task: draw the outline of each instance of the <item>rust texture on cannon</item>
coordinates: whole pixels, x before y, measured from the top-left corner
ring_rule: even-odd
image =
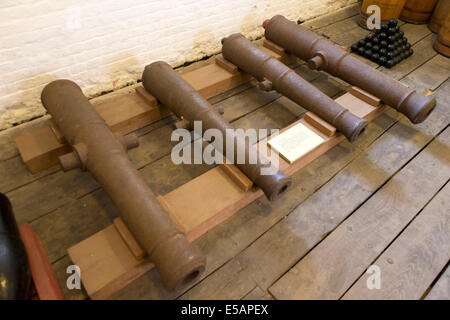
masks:
[[[222,39],[222,53],[224,58],[251,75],[259,81],[259,86],[264,90],[275,90],[317,115],[334,126],[351,141],[356,140],[364,131],[368,123],[365,119],[361,119],[346,109],[301,77],[293,70],[250,41],[240,34],[234,34],[230,36]]]
[[[162,103],[169,108],[178,116],[191,124],[195,121],[202,121],[202,131],[215,128],[219,130],[222,134],[223,138],[223,145],[215,146],[223,155],[230,156],[225,154],[226,146],[226,138],[233,128],[203,97],[173,70],[171,66],[164,62],[159,61],[146,66],[142,78],[144,88]],[[229,159],[251,180],[262,189],[269,200],[275,200],[288,188],[291,183],[291,178],[287,175],[275,168],[267,159],[257,152],[255,152],[256,156],[254,163],[250,162],[250,152],[255,151],[254,146],[250,145],[248,139],[243,138],[238,135],[234,135],[230,141],[233,141],[233,159]],[[238,163],[238,155],[237,150],[244,150],[245,159],[244,163]],[[271,174],[261,174],[261,168],[269,169]]]
[[[176,291],[187,286],[199,278],[205,268],[206,260],[204,256],[197,247],[187,241],[185,235],[176,227],[151,190],[130,161],[127,155],[127,149],[137,146],[137,137],[123,137],[113,133],[84,95],[78,85],[68,80],[56,80],[47,85],[42,92],[41,99],[44,106],[52,116],[54,121],[74,151],[60,157],[60,163],[64,170],[76,168],[81,168],[89,171],[100,184],[116,206],[122,218],[139,243],[146,252],[149,260],[154,263],[166,288],[171,291]]]
[[[310,68],[325,71],[380,98],[384,103],[392,107],[409,118],[412,123],[420,123],[424,121],[435,107],[436,101],[434,97],[422,95],[364,63],[337,45],[318,35],[312,31],[293,22],[280,15],[276,15],[271,19],[264,22],[265,38],[282,47],[288,52],[307,62]]]

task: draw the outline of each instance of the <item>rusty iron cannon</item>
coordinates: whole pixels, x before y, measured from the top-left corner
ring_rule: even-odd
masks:
[[[64,155],[59,158],[61,166],[65,170],[80,168],[88,170],[104,189],[118,209],[121,217],[138,242],[147,254],[149,260],[154,263],[166,288],[171,291],[176,291],[187,286],[199,278],[205,268],[206,259],[196,246],[188,242],[184,234],[176,227],[151,190],[130,161],[127,155],[127,149],[137,146],[137,137],[124,137],[113,133],[83,94],[79,86],[70,80],[57,80],[48,84],[44,89],[41,96],[42,103],[52,116],[53,120],[73,150],[71,153]]]
[[[290,53],[307,62],[310,68],[324,71],[364,90],[379,98],[385,103],[406,116],[413,123],[422,123],[435,108],[436,102],[435,97],[422,95],[366,64],[350,54],[339,46],[320,36],[312,31],[293,22],[280,15],[276,15],[269,20],[264,21],[265,38],[280,46]]]
[[[202,132],[198,133],[202,135],[205,130],[213,128],[218,129],[221,133],[223,137],[229,135],[233,128],[209,103],[176,72],[175,72],[169,64],[159,61],[146,66],[142,78],[142,82],[145,89],[162,103],[169,108],[179,117],[190,123],[194,121],[202,121]],[[233,155],[229,155],[224,152],[227,148],[226,143],[226,139],[224,138],[222,145],[215,146],[222,155],[226,155],[246,176],[262,189],[269,200],[275,200],[288,188],[291,183],[291,178],[276,168],[264,157],[257,151],[254,163],[249,161],[251,152],[256,150],[247,139],[234,135],[231,140],[233,144]],[[245,157],[243,163],[238,160],[238,150],[244,150]],[[265,174],[261,172],[263,168],[270,169],[265,172],[271,172],[271,174]]]
[[[240,68],[254,77],[259,81],[259,87],[266,91],[275,90],[317,115],[334,126],[351,141],[356,140],[364,131],[368,124],[366,120],[358,117],[340,105],[332,99],[305,80],[293,70],[247,39],[241,34],[234,34],[230,36],[222,39],[222,53],[224,58]]]

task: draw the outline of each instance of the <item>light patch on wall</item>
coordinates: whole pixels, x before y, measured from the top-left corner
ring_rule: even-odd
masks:
[[[218,39],[214,36],[214,32],[210,29],[204,29],[199,31],[196,35],[193,40],[193,45],[188,60],[193,61],[198,60],[206,56],[216,53],[220,52],[221,48]]]

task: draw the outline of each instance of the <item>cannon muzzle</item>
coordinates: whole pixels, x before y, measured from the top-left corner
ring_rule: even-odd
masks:
[[[353,56],[339,46],[320,36],[312,31],[293,22],[280,15],[276,15],[271,19],[263,23],[265,30],[265,38],[282,47],[288,52],[307,62],[310,68],[325,71],[380,98],[384,103],[392,107],[409,118],[412,123],[419,123],[425,120],[435,107],[436,101],[434,97],[421,95],[414,90],[405,86],[399,82],[371,67]]]

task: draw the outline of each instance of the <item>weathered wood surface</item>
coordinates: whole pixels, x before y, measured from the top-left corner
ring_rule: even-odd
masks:
[[[327,237],[269,289],[277,299],[339,299],[367,268],[422,209],[450,178],[450,129],[444,132],[397,173],[370,198]],[[448,203],[437,202],[432,208],[437,214],[435,219],[426,214],[424,219],[430,226],[412,234],[417,240],[411,242],[411,234],[405,241],[403,232],[393,245],[398,249],[394,253],[386,255],[396,265],[389,267],[397,272],[407,272],[408,262],[402,262],[400,257],[408,252],[409,246],[413,247],[423,241],[431,247],[422,249],[424,256],[428,252],[431,256],[430,260],[437,260],[434,266],[431,261],[417,261],[417,263],[430,262],[428,266],[417,266],[424,280],[413,273],[408,280],[402,277],[395,279],[399,274],[389,276],[384,253],[374,264],[381,268],[382,278],[382,290],[367,290],[365,277],[356,284],[356,288],[351,288],[348,297],[352,299],[377,297],[383,298],[419,299],[436,275],[445,265],[450,255],[449,239],[445,235],[449,230]],[[409,279],[412,287],[406,292],[396,287],[401,281],[404,286]],[[335,209],[334,212],[327,211],[328,215],[336,215]],[[431,233],[434,238],[424,239]],[[426,283],[427,277],[431,277],[430,281]],[[428,268],[428,272],[422,270]]]
[[[448,117],[442,109],[437,109],[438,114],[418,127],[413,126],[391,109],[370,124],[366,133],[354,144],[343,142],[295,174],[292,188],[281,201],[271,203],[262,197],[194,242],[207,254],[208,264],[205,278],[182,297],[191,298],[224,297],[243,298],[257,288],[267,295],[267,289],[304,256],[301,252],[306,244],[299,244],[298,238],[312,236],[311,243],[316,243],[329,234],[339,222],[328,223],[329,216],[323,214],[315,220],[324,224],[316,225],[310,219],[328,207],[324,203],[337,196],[338,205],[353,197],[353,191],[358,198],[340,212],[344,215],[349,214],[375,192],[380,184],[404,165],[439,132]],[[67,248],[111,224],[118,215],[113,205],[89,174],[79,172],[63,174],[55,167],[39,176],[28,175],[25,167],[21,165],[13,139],[24,127],[40,125],[45,119],[41,118],[0,133],[0,172],[14,172],[2,176],[0,190],[12,197],[18,221],[30,221],[47,250],[66,298],[82,299],[87,297],[82,290],[68,290],[65,285],[67,277],[66,269],[71,263],[66,253]],[[175,118],[169,117],[138,130],[141,146],[129,153],[153,190],[160,195],[166,193],[208,170],[209,166],[174,166],[167,155],[172,147],[168,143]],[[296,120],[300,113],[297,105],[275,93],[263,93],[251,84],[246,84],[211,99],[215,106],[224,108],[226,118],[237,126],[249,127],[259,124],[268,128],[284,126]],[[433,63],[437,56],[431,45],[434,38],[425,25],[420,26],[405,24],[402,28],[412,44],[415,54],[391,69],[380,68],[380,70],[418,88],[429,86],[423,75],[414,75],[411,82],[404,78],[427,63]],[[304,23],[319,32],[331,32],[334,23],[346,20],[354,26],[343,34],[333,33],[329,39],[344,45],[349,45],[369,33],[357,26],[351,18],[357,14],[355,6]],[[163,290],[155,271],[151,271],[116,294],[113,298],[176,298],[180,294],[169,294]],[[339,80],[301,66],[296,70],[309,81],[334,97],[349,86]],[[440,84],[438,80],[432,80],[436,87],[440,104],[448,111],[450,84]],[[304,222],[314,230],[304,235],[297,226]],[[221,279],[229,284],[223,289],[215,286]],[[443,73],[431,66],[434,74],[442,79]],[[297,237],[293,235],[286,220],[291,222],[292,232],[298,232]],[[402,146],[405,141],[409,141],[405,154]],[[361,167],[365,161],[371,163],[370,168]],[[384,174],[380,179],[370,169]],[[102,102],[111,95],[96,98]],[[193,64],[185,69],[192,70],[198,64]],[[200,61],[198,65],[204,65],[210,61]],[[289,232],[290,236],[282,238],[284,232]],[[374,178],[374,184],[367,180]]]

